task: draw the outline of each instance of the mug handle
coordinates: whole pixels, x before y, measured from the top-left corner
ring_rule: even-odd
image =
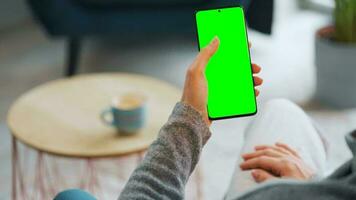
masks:
[[[103,122],[108,125],[114,125],[114,121],[113,120],[109,121],[107,118],[108,114],[111,114],[112,115],[111,109],[110,108],[106,108],[106,109],[102,111],[100,117]]]

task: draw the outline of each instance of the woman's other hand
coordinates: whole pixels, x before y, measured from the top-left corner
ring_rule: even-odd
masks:
[[[252,170],[251,172],[252,176],[256,182],[263,182],[267,180],[278,178],[285,178],[301,180],[308,180],[312,178],[314,172],[302,159],[296,151],[287,145],[282,143],[277,143],[274,145],[260,145],[255,147],[255,151],[251,153],[243,154],[242,157],[244,160],[240,166],[242,170]]]

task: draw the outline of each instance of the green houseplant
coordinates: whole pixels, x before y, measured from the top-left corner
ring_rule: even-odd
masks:
[[[317,80],[316,89],[316,98],[322,102],[338,108],[345,108],[356,107],[356,0],[335,0],[334,19],[333,25],[329,25],[318,30],[316,34],[315,45],[315,51],[316,75]]]
[[[334,36],[336,41],[347,43],[356,43],[356,0],[335,0],[334,18],[335,24],[335,31]]]

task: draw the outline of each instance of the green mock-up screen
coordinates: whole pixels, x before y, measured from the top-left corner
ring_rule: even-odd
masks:
[[[255,114],[257,109],[256,104],[250,58],[243,9],[239,7],[226,8],[198,11],[196,14],[196,19],[199,45],[200,49],[204,48],[216,35],[220,41],[219,48],[208,64],[206,70],[206,75],[208,83],[208,112],[209,118],[214,119],[233,117],[238,116]]]

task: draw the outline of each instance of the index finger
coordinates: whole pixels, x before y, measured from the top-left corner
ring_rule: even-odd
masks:
[[[282,153],[286,155],[293,155],[292,153],[288,151],[283,148],[277,146],[267,145],[257,145],[259,146],[255,146],[255,149],[256,151],[260,150],[269,149],[273,149]]]
[[[262,157],[254,158],[250,159],[240,164],[240,168],[243,170],[256,169],[263,169],[273,173],[274,174],[278,176],[281,174],[281,168],[282,166],[277,158],[265,156],[260,156]]]
[[[283,148],[288,151],[294,155],[298,157],[300,157],[297,151],[296,151],[290,147],[286,144],[279,142],[278,143],[277,141],[276,146]]]
[[[273,149],[266,149],[262,150],[259,150],[251,153],[243,154],[242,156],[244,160],[248,160],[254,158],[263,156],[274,157],[283,157],[283,154],[280,152]]]

